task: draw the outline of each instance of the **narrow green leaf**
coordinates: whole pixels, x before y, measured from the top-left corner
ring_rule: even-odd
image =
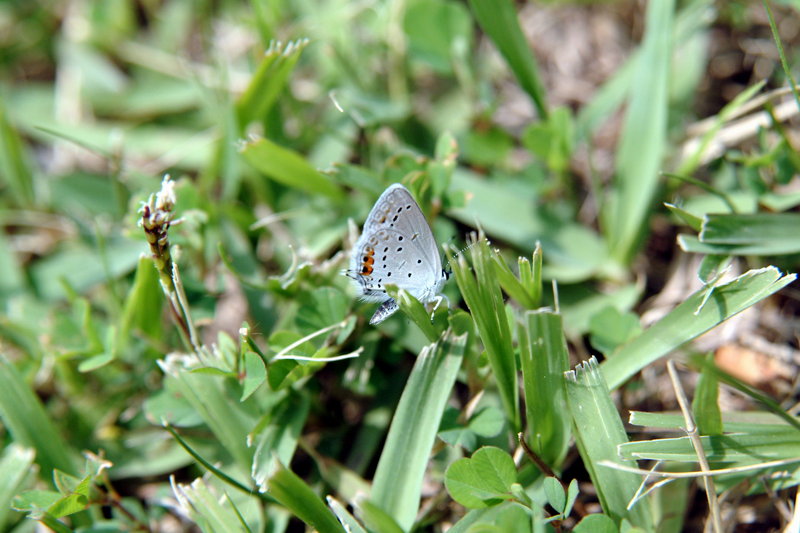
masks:
[[[430,313],[427,312],[425,307],[419,301],[404,290],[397,290],[391,286],[387,286],[387,290],[390,295],[395,298],[399,305],[401,310],[417,325],[427,338],[429,342],[433,342],[440,338],[441,332],[437,330],[432,321]]]
[[[714,435],[701,437],[704,452],[709,463],[720,463],[726,466],[741,466],[754,465],[769,461],[794,459],[800,462],[796,453],[800,445],[800,432],[779,432],[750,435],[743,434]],[[689,437],[678,437],[626,443],[619,448],[619,453],[624,459],[674,461],[694,463],[697,461],[697,453]]]
[[[738,245],[747,247],[748,255],[779,255],[796,253],[800,252],[800,215],[793,213],[781,213],[779,214],[709,214],[704,217],[702,229],[699,238],[702,243],[714,245]]]
[[[519,346],[526,414],[528,426],[526,439],[529,445],[543,461],[552,466],[557,466],[565,456],[568,449],[570,437],[570,422],[564,415],[566,403],[563,375],[569,369],[569,357],[562,327],[562,319],[560,315],[549,310],[529,311],[524,314],[518,329]]]
[[[334,515],[314,492],[302,479],[279,463],[277,470],[268,483],[270,494],[278,501],[304,522],[322,533],[334,532],[339,533],[344,533],[345,530]]]
[[[600,465],[600,461],[608,461],[636,468],[636,462],[629,460],[621,460],[616,447],[629,441],[627,435],[596,359],[592,357],[572,371],[566,373],[567,398],[578,450],[589,473],[604,511],[618,523],[625,518],[646,530],[652,530],[653,525],[646,500],[638,502],[630,511],[627,506],[642,482],[638,475]]]
[[[252,395],[258,387],[266,381],[267,371],[263,360],[257,353],[247,350],[244,354],[244,366],[245,374],[240,401],[244,401]]]
[[[276,461],[281,464],[288,464],[294,455],[302,429],[307,419],[310,406],[310,401],[306,395],[290,394],[285,401],[277,406],[271,415],[269,425],[256,435],[248,439],[248,441],[255,441],[256,449],[253,460],[251,475],[253,479],[259,487],[263,487],[267,479],[271,474]]]
[[[193,449],[170,424],[165,424],[164,427],[184,450],[201,465],[212,474],[223,481],[227,483],[238,490],[251,495],[254,491],[244,484],[229,476],[224,472],[210,463]],[[273,499],[268,495],[260,495],[261,498],[272,503]]]
[[[674,204],[664,202],[664,204],[667,208],[673,214],[692,229],[698,232],[701,231],[703,221],[702,218],[698,217]]]
[[[16,204],[20,207],[32,207],[35,199],[33,181],[33,174],[21,139],[19,134],[10,122],[4,103],[4,99],[0,97],[0,178],[5,184],[8,191],[13,197]]]
[[[308,39],[301,39],[289,42],[285,46],[279,41],[271,42],[251,79],[247,88],[241,96],[237,105],[240,126],[244,126],[249,122],[255,120],[263,120],[285,86],[290,74],[308,43]]]
[[[245,160],[253,166],[258,171],[287,186],[295,188],[314,194],[321,194],[339,200],[343,199],[343,193],[334,183],[312,166],[296,152],[276,144],[264,138],[246,142],[240,151]]]
[[[573,479],[570,483],[567,490],[567,501],[565,506],[564,515],[565,517],[569,515],[577,498],[579,494],[579,489],[577,480]]]
[[[514,4],[511,0],[470,0],[469,3],[475,17],[482,29],[494,42],[514,73],[521,86],[533,100],[540,117],[547,118],[549,113],[543,84],[540,79],[538,65],[528,45],[519,23]]]
[[[757,270],[752,270],[725,284],[715,287],[708,302],[700,307],[707,294],[707,289],[701,289],[690,296],[659,321],[619,349],[602,364],[603,373],[612,390],[618,387],[634,374],[646,366],[736,314],[760,301],[791,283],[797,276],[793,274],[783,276],[776,267],[768,267]]]
[[[225,533],[250,533],[249,529],[243,521],[227,495],[221,500],[218,494],[212,492],[202,479],[196,479],[190,485],[182,484],[174,484],[174,490],[194,521],[203,526],[203,530]]]
[[[174,361],[162,365],[167,375],[166,379],[174,390],[181,394],[200,416],[224,448],[234,459],[242,471],[248,471],[252,464],[253,450],[247,446],[247,434],[255,424],[255,415],[246,403],[240,403],[232,395],[233,389],[226,389],[222,377],[194,372],[182,366],[182,362]]]
[[[391,425],[374,477],[371,501],[390,515],[405,530],[410,529],[417,515],[424,474],[444,410],[459,369],[467,339],[467,335],[457,336],[447,331],[440,341],[424,348],[418,357],[402,395]]]
[[[800,431],[800,420],[794,416],[785,411],[777,401],[766,395],[754,387],[749,385],[729,374],[723,371],[711,362],[699,358],[693,357],[691,362],[703,369],[703,372],[707,372],[712,374],[720,381],[740,391],[762,405],[772,413],[796,429]]]
[[[530,292],[530,286],[527,287],[522,283],[523,269],[527,267],[529,271],[530,266],[524,258],[520,258],[519,264],[520,270],[520,280],[516,277],[500,255],[496,254],[492,256],[492,260],[498,281],[506,294],[507,294],[522,306],[527,309],[533,309],[538,307],[539,303]]]
[[[23,483],[31,473],[31,469],[34,462],[35,454],[33,449],[24,447],[16,443],[10,443],[3,451],[2,456],[0,456],[0,502],[11,502],[13,498],[18,492]],[[12,507],[9,505],[0,505],[0,529],[4,530]]]
[[[630,86],[630,98],[617,154],[617,173],[612,192],[604,211],[605,233],[610,245],[612,256],[625,265],[633,255],[640,238],[645,219],[650,210],[659,177],[666,140],[668,92],[674,0],[648,3],[644,38],[641,48],[641,58],[636,64],[635,83]]]
[[[778,28],[768,0],[762,0],[762,3],[768,16],[769,23],[773,38],[777,48],[783,70],[786,77],[788,78],[790,87],[796,103],[800,108],[800,93],[798,90],[792,71],[784,49]]]
[[[36,462],[40,467],[40,476],[48,482],[56,469],[72,474],[77,474],[77,455],[64,440],[38,398],[26,383],[13,364],[0,355],[0,418],[16,443],[32,448],[36,451]]]
[[[401,528],[392,516],[379,507],[368,500],[363,500],[357,503],[357,507],[364,522],[368,530],[378,533],[403,533],[405,530]]]
[[[692,405],[692,409],[700,435],[721,435],[723,432],[723,425],[720,407],[718,401],[719,387],[717,377],[711,372],[704,369],[699,377]],[[706,357],[707,363],[713,364],[713,353],[709,353]]]
[[[488,355],[490,363],[496,379],[506,414],[513,428],[518,429],[521,423],[518,401],[519,396],[517,378],[517,368],[508,320],[492,257],[496,252],[491,250],[485,239],[482,238],[469,249],[472,266],[471,270],[467,264],[464,253],[454,259],[448,255],[459,289],[471,312]]]
[[[331,496],[327,496],[327,501],[328,505],[340,522],[349,533],[367,533],[367,532],[359,521],[348,511],[346,507],[337,500]]]
[[[678,168],[676,174],[683,175],[691,175],[697,168],[724,124],[729,120],[749,101],[764,87],[766,80],[762,80],[742,91],[738,94],[715,115],[713,119],[713,124],[707,130],[695,145],[691,146],[696,149],[686,157]]]

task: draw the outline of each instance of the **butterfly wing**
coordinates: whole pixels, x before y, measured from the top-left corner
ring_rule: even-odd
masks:
[[[349,275],[360,287],[364,300],[386,302],[376,313],[372,321],[381,321],[396,311],[396,303],[386,294],[385,285],[390,282],[409,292],[423,302],[431,301],[438,293],[443,280],[440,255],[431,230],[420,208],[407,189],[398,183],[389,187],[377,201],[366,220],[362,234],[354,248]]]

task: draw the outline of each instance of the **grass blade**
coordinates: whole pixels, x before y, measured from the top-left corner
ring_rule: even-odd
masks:
[[[494,42],[514,73],[523,89],[527,92],[534,102],[540,117],[546,119],[549,114],[543,85],[540,80],[538,64],[529,47],[519,24],[514,4],[511,0],[470,0],[470,4],[473,14],[483,30]]]
[[[600,465],[601,460],[636,467],[635,461],[620,459],[617,446],[628,442],[627,435],[596,360],[592,357],[589,361],[581,364],[575,370],[566,373],[567,400],[572,418],[575,437],[579,452],[595,486],[603,510],[617,522],[625,518],[634,525],[649,531],[653,529],[649,508],[640,501],[631,509],[627,510],[628,503],[636,493],[640,483],[640,476]]]
[[[302,157],[297,153],[287,148],[278,145],[266,139],[262,138],[257,140],[247,142],[240,151],[246,161],[259,171],[284,185],[302,190],[314,194],[321,194],[338,200],[343,197],[341,190],[313,167]]]
[[[173,485],[173,490],[178,500],[188,512],[194,521],[203,526],[205,530],[227,533],[235,533],[239,532],[250,533],[250,529],[241,520],[240,516],[227,495],[221,501],[218,495],[213,493],[202,479],[196,479],[190,485],[178,484]]]
[[[792,213],[762,214],[709,214],[704,217],[703,224],[699,237],[701,243],[713,245],[733,245],[747,247],[747,255],[782,255],[800,252],[800,215]],[[735,246],[731,253],[737,253]]]
[[[448,331],[440,341],[423,349],[418,358],[404,390],[388,434],[374,478],[371,501],[391,516],[406,531],[410,529],[417,515],[424,473],[446,403],[461,365],[467,335],[457,336]]]
[[[2,100],[0,97],[0,178],[4,181],[15,201],[20,207],[29,207],[33,205],[34,201],[33,176],[20,136],[11,123]]]
[[[34,450],[22,446],[18,444],[12,443],[5,448],[0,459],[0,502],[11,502],[14,496],[20,489],[23,483],[30,473],[34,462],[35,456]],[[6,524],[11,508],[8,504],[4,505],[0,505],[0,529],[6,530]]]
[[[344,529],[335,516],[326,506],[323,502],[305,482],[290,470],[279,463],[277,469],[269,482],[269,491],[271,495],[305,523],[322,533],[332,532],[337,533],[344,533]]]
[[[566,406],[566,402],[563,376],[569,367],[568,352],[563,332],[561,315],[548,310],[526,312],[518,329],[520,356],[528,429],[528,443],[541,459],[551,466],[557,466],[567,452],[570,436],[569,420],[563,416]]]
[[[675,3],[671,0],[648,3],[646,29],[640,59],[637,63],[622,135],[617,152],[617,173],[612,194],[608,201],[604,215],[606,235],[610,245],[612,256],[622,263],[629,262],[634,253],[659,180],[659,172],[666,143],[667,106],[673,13]]]
[[[708,288],[701,289],[690,296],[663,318],[640,335],[621,347],[601,365],[608,384],[612,390],[620,386],[627,379],[647,365],[707,331],[732,316],[753,305],[786,286],[797,277],[793,274],[783,276],[776,267],[768,267],[763,269],[749,271],[728,283],[714,287],[709,301],[700,307],[707,296]]]
[[[474,275],[468,266],[463,253],[457,259],[449,258],[460,291],[471,312],[488,355],[498,386],[506,415],[515,431],[521,426],[518,397],[517,368],[508,321],[500,287],[495,271],[495,264],[491,257],[496,254],[490,248],[486,240],[482,239],[469,249]]]
[[[36,453],[36,462],[41,468],[40,474],[41,478],[49,481],[55,469],[74,475],[78,473],[78,457],[59,433],[54,423],[37,397],[11,362],[0,356],[0,418],[17,443],[34,449]]]
[[[285,47],[280,41],[273,41],[265,52],[263,57],[247,88],[241,96],[237,105],[238,116],[240,126],[244,126],[250,121],[263,119],[276,100],[285,86],[289,76],[304,49],[308,43],[308,38],[286,43]]]
[[[237,398],[227,395],[221,376],[194,372],[182,367],[180,363],[173,362],[160,364],[167,375],[165,388],[173,390],[184,398],[200,416],[219,441],[222,446],[232,457],[242,472],[250,472],[254,451],[247,446],[247,435],[255,424],[255,417],[251,417],[246,403],[239,403]]]

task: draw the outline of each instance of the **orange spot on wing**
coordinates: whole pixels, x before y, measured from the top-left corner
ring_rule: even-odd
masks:
[[[369,248],[365,250],[364,255],[362,259],[362,269],[360,270],[360,274],[367,276],[371,275],[373,271],[374,257],[373,257],[375,252],[373,248]]]

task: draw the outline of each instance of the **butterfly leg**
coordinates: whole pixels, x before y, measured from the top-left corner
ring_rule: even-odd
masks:
[[[439,295],[435,297],[433,301],[435,302],[434,306],[431,312],[431,322],[433,322],[435,312],[443,300],[447,300],[448,309],[450,306],[449,298],[445,295]]]

